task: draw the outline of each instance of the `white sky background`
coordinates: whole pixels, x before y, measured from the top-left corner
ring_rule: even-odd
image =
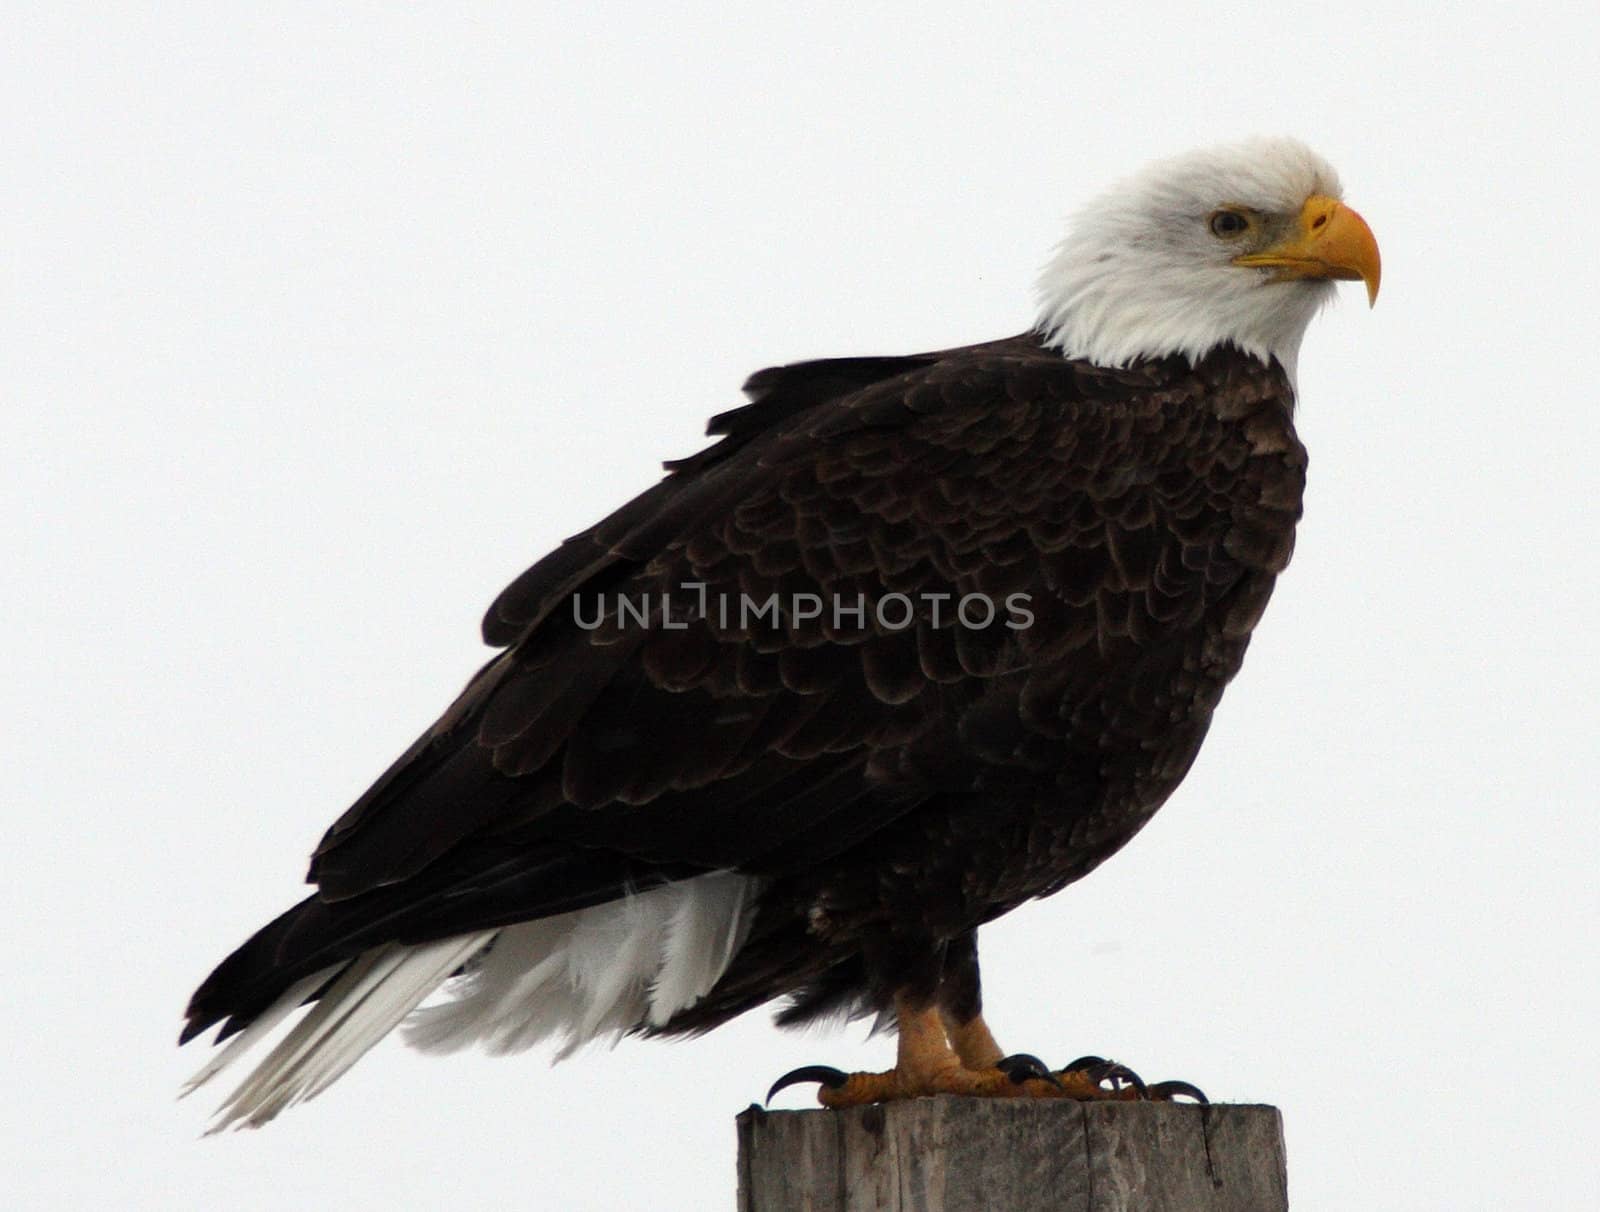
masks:
[[[1571,1208],[1593,1193],[1596,1060],[1596,474],[1593,6],[1216,5],[1136,15],[1053,4],[958,10],[922,3],[852,14],[848,9],[540,6],[280,7],[251,17],[225,8],[7,7],[0,63],[5,290],[0,295],[4,664],[5,1086],[0,1145],[9,1203],[27,1207],[704,1209],[733,1206],[733,1115],[798,1063],[882,1067],[887,1041],[779,1034],[760,1012],[691,1044],[625,1043],[550,1070],[542,1057],[425,1059],[388,1040],[328,1094],[259,1132],[197,1141],[213,1098],[174,1105],[171,1094],[204,1053],[172,1048],[184,999],[214,961],[301,894],[304,859],[325,825],[438,713],[482,658],[476,623],[492,595],[536,556],[649,483],[758,366],[812,356],[907,352],[1009,334],[1029,324],[1033,276],[1075,205],[1150,157],[1257,132],[1297,133],[1334,161],[1385,253],[1384,296],[1370,314],[1354,288],[1314,326],[1302,359],[1301,431],[1313,460],[1300,548],[1192,776],[1144,835],[1087,881],[984,932],[989,1012],[1004,1045],[1062,1061],[1088,1051],[1284,1111],[1297,1209]]]

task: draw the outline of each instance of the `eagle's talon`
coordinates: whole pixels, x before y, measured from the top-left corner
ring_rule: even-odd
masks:
[[[773,1097],[782,1090],[790,1086],[811,1082],[816,1082],[825,1088],[835,1090],[842,1088],[849,1079],[849,1075],[836,1068],[820,1065],[811,1065],[795,1069],[779,1078],[770,1088],[766,1097],[766,1103],[770,1104]]]
[[[1111,1063],[1104,1058],[1093,1054],[1079,1057],[1063,1067],[1062,1072],[1088,1072]]]
[[[1142,1101],[1151,1099],[1150,1089],[1136,1071],[1121,1063],[1090,1054],[1077,1059],[1055,1074],[1066,1097],[1087,1101],[1103,1100]]]
[[[1106,1061],[1099,1065],[1091,1067],[1089,1071],[1098,1083],[1110,1082],[1112,1092],[1119,1093],[1125,1088],[1134,1089],[1140,1099],[1148,1099],[1149,1095],[1147,1086],[1137,1073],[1127,1066],[1118,1062]]]
[[[1060,1080],[1056,1076],[1041,1059],[1031,1054],[1015,1054],[1003,1058],[995,1063],[994,1067],[1006,1076],[1013,1084],[1020,1085],[1029,1080],[1035,1079],[1047,1082],[1058,1089],[1062,1088]]]
[[[1175,1101],[1176,1096],[1181,1095],[1192,1099],[1201,1106],[1209,1105],[1210,1101],[1204,1093],[1197,1086],[1181,1080],[1167,1080],[1150,1085],[1147,1092],[1150,1099],[1157,1101]]]

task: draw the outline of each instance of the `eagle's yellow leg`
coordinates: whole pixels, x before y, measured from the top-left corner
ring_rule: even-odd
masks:
[[[994,1068],[1006,1055],[996,1042],[981,1013],[964,1023],[956,1021],[946,1013],[943,1018],[944,1028],[951,1046],[964,1067],[975,1070],[984,1070]]]
[[[991,1064],[969,1069],[950,1040],[938,1008],[913,1006],[904,996],[895,1001],[899,1026],[896,1067],[885,1072],[849,1074],[839,1086],[823,1086],[818,1093],[819,1102],[825,1107],[844,1107],[940,1094],[992,1097],[1034,1097],[1056,1093],[1053,1087],[1043,1079],[1018,1082]],[[980,1028],[991,1049],[995,1042],[981,1023]],[[962,1037],[969,1048],[975,1045],[972,1040]]]

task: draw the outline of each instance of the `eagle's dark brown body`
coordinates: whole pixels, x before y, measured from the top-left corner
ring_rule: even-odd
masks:
[[[664,1029],[702,1030],[774,997],[792,994],[791,1021],[830,1011],[883,1009],[895,988],[947,985],[950,998],[976,997],[973,929],[1022,902],[1081,878],[1140,829],[1186,774],[1291,548],[1306,472],[1284,371],[1224,348],[1192,367],[1180,357],[1111,370],[1067,361],[1029,335],[935,355],[810,363],[760,372],[748,386],[753,402],[712,422],[721,442],[677,464],[662,482],[534,566],[501,595],[484,623],[487,640],[506,647],[424,737],[327,834],[311,866],[319,892],[263,930],[215,971],[192,1002],[189,1034],[226,1017],[237,1030],[295,981],[386,941],[416,942],[581,908],[660,882],[728,868],[763,877],[765,889],[748,939],[711,993]],[[740,620],[739,602],[818,594],[822,618]],[[999,606],[988,628],[953,620],[956,599],[976,593]],[[873,605],[898,592],[913,604],[915,625],[896,629],[875,618]],[[649,625],[616,614],[617,597],[649,604]],[[858,604],[869,608],[834,625],[831,603]]]

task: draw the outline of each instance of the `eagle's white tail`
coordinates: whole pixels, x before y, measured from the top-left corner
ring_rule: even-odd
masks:
[[[360,955],[221,1105],[211,1130],[261,1126],[287,1107],[318,1095],[414,1010],[407,1040],[429,1051],[452,1051],[478,1042],[497,1053],[521,1050],[552,1036],[561,1038],[558,1060],[591,1040],[665,1022],[704,996],[722,975],[747,934],[760,884],[730,872],[716,872],[632,895],[573,913],[417,945],[386,944]],[[261,1041],[332,975],[332,968],[294,985],[186,1084],[184,1095],[206,1083]],[[466,971],[443,1003],[418,1010],[419,1005],[463,966]]]
[[[487,944],[495,933],[486,931],[415,946],[391,944],[368,951],[353,962],[312,1008],[219,1107],[212,1133],[234,1125],[258,1127],[295,1103],[314,1097],[350,1068],[368,1050],[457,969]],[[279,1021],[310,992],[303,981],[274,1003],[264,1017]],[[196,1088],[237,1057],[233,1049],[195,1077],[184,1092]]]
[[[449,1001],[420,1010],[405,1027],[408,1042],[427,1051],[453,1051],[476,1043],[497,1054],[520,1051],[553,1036],[561,1040],[557,1060],[603,1035],[618,1036],[637,1027],[665,1025],[675,1013],[698,1002],[721,977],[748,932],[759,881],[729,872],[718,872],[649,890],[585,910],[506,928],[453,991]]]

